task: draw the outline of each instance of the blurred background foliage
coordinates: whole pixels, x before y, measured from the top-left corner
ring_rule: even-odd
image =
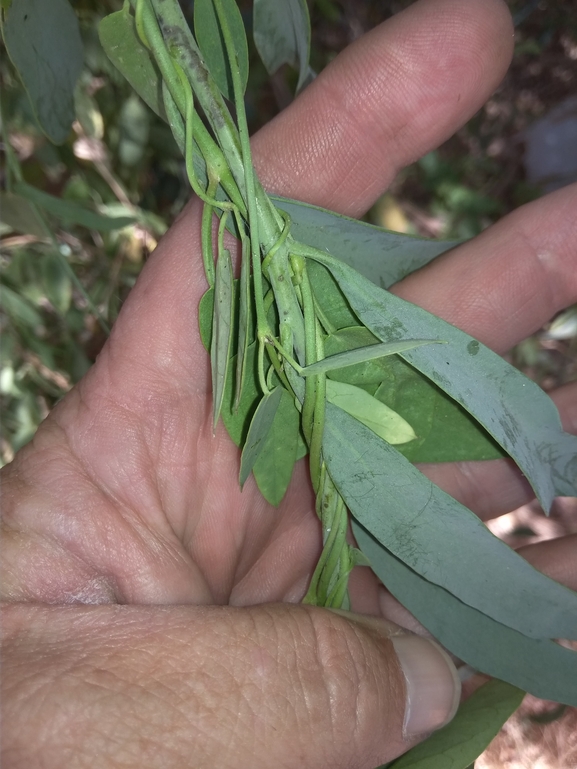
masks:
[[[6,463],[31,437],[52,406],[89,369],[150,252],[190,196],[182,160],[167,126],[138,99],[101,50],[97,33],[99,19],[122,6],[121,0],[77,0],[71,3],[78,16],[84,47],[84,65],[75,93],[76,120],[65,144],[53,146],[37,127],[27,96],[7,55],[0,63],[2,131],[2,190],[0,274],[1,310],[0,391],[2,415],[1,462]],[[577,91],[577,16],[575,0],[509,1],[516,24],[515,58],[506,79],[486,105],[447,143],[403,171],[367,216],[370,221],[395,230],[431,237],[470,238],[516,207],[541,195],[545,185],[528,176],[524,161],[527,132],[537,120]],[[311,65],[320,72],[339,51],[379,23],[411,4],[410,0],[311,0],[312,38]],[[574,309],[511,352],[511,360],[548,389],[577,377],[577,318]],[[252,132],[290,103],[297,75],[284,68],[269,78],[253,48],[246,102]],[[74,216],[74,207],[51,204],[35,208],[33,193],[20,181],[69,204],[80,204],[105,217],[123,217],[127,224],[119,228]],[[251,24],[250,3],[240,2],[248,29]],[[191,20],[193,0],[181,1],[186,14]]]

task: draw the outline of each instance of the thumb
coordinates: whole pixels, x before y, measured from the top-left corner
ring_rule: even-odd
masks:
[[[21,765],[49,767],[64,766],[72,754],[80,765],[160,768],[183,767],[233,769],[317,769],[321,767],[370,769],[399,755],[427,733],[445,724],[454,714],[459,699],[460,683],[449,657],[429,640],[412,635],[385,621],[312,607],[278,604],[246,608],[190,606],[156,607],[134,606],[50,607],[16,605],[4,611],[5,749],[21,757]]]

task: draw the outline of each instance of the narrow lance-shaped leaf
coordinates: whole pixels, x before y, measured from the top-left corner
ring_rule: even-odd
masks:
[[[311,376],[350,366],[406,351],[423,345],[444,343],[442,340],[430,339],[411,339],[400,342],[394,342],[371,345],[330,356],[304,368],[299,372],[301,376]]]
[[[242,489],[256,462],[264,446],[265,440],[270,430],[282,396],[282,388],[278,387],[262,398],[252,418],[247,437],[242,453],[239,482]]]
[[[413,748],[389,765],[390,769],[467,769],[492,741],[508,718],[515,712],[522,702],[525,692],[518,688],[499,680],[493,680],[484,684],[465,702],[461,705],[454,719],[447,725],[433,734],[426,740]]]
[[[231,68],[213,0],[195,0],[194,7],[194,21],[195,35],[199,49],[212,76],[222,94],[230,101],[234,101],[234,92],[232,82]],[[235,0],[221,0],[229,28],[232,34],[242,88],[244,93],[248,79],[248,49],[243,20]]]
[[[237,352],[235,387],[235,409],[237,409],[240,401],[244,381],[246,360],[249,338],[249,326],[251,322],[250,311],[250,242],[247,236],[242,239],[242,247],[241,270],[239,286],[239,322]]]
[[[125,10],[121,10],[104,17],[98,27],[98,31],[101,44],[108,57],[147,105],[161,118],[166,119],[162,91],[162,81],[159,70],[150,51],[146,47],[139,38],[136,30],[134,18]]]
[[[23,182],[18,182],[14,187],[17,193],[55,217],[66,223],[80,225],[84,227],[102,232],[106,232],[125,227],[135,222],[135,217],[111,217],[99,214],[79,204],[60,199]]]
[[[413,440],[417,437],[410,424],[394,411],[379,401],[361,388],[337,381],[327,380],[326,385],[326,396],[328,401],[351,415],[389,443],[394,444],[402,444]]]
[[[255,45],[269,74],[274,74],[284,63],[292,66],[299,73],[297,91],[303,86],[309,72],[310,32],[310,22],[306,0],[255,0],[253,14],[253,30]]]
[[[447,589],[462,601],[509,627],[534,638],[577,638],[577,593],[546,577],[490,532],[478,517],[435,485],[394,448],[380,439],[372,431],[337,407],[327,403],[323,453],[332,479],[354,517],[388,549],[426,579]]]
[[[476,670],[508,682],[540,698],[577,706],[577,652],[563,647],[553,641],[532,639],[500,623],[462,602],[449,592],[419,575],[381,545],[363,526],[352,520],[352,530],[359,547],[370,560],[372,568],[388,589],[427,629],[447,649]]]
[[[553,498],[558,494],[577,495],[577,437],[564,434],[556,407],[548,396],[535,384],[497,355],[464,332],[422,309],[382,290],[346,265],[315,251],[313,257],[329,269],[361,321],[379,338],[387,342],[435,335],[449,344],[431,345],[400,353],[404,359],[431,379],[475,417],[516,462],[527,477],[545,510],[549,510]]]
[[[40,127],[50,140],[57,144],[63,143],[69,135],[75,115],[74,104],[74,89],[83,65],[83,45],[76,16],[67,0],[53,0],[48,4],[43,0],[13,0],[6,9],[3,30],[4,41],[9,55],[21,78],[27,92]]]
[[[221,410],[227,374],[232,332],[233,308],[233,277],[230,253],[227,249],[222,249],[217,261],[214,291],[214,300],[211,351],[212,386],[213,400],[213,426],[215,430]]]

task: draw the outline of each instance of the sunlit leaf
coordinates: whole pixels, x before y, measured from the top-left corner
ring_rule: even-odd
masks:
[[[98,26],[98,32],[103,49],[112,62],[143,100],[157,115],[166,120],[162,91],[162,82],[159,70],[151,53],[141,41],[137,34],[134,19],[127,11],[121,10],[105,17]]]
[[[61,199],[51,195],[23,182],[15,184],[15,190],[20,195],[60,220],[65,224],[75,224],[103,232],[122,228],[134,223],[135,217],[110,217],[99,214],[79,204]]]
[[[503,681],[492,680],[480,687],[471,697],[461,705],[454,719],[446,726],[435,732],[425,741],[414,747],[389,765],[390,769],[467,769],[492,741],[508,718],[515,712],[522,702],[525,692]]]
[[[494,620],[457,599],[452,594],[422,577],[389,552],[362,526],[353,519],[351,523],[353,532],[359,546],[371,562],[372,568],[388,589],[427,629],[447,649],[474,669],[512,684],[541,698],[577,706],[577,652],[563,647],[553,641],[532,639]]]
[[[246,441],[242,452],[239,479],[239,483],[242,488],[252,470],[255,463],[264,447],[265,440],[270,430],[280,402],[283,390],[278,387],[263,397],[260,401],[251,421]]]
[[[284,63],[291,66],[299,73],[297,88],[298,92],[306,79],[309,69],[308,65],[310,48],[310,22],[306,0],[255,0],[253,12],[253,30],[255,45],[269,74],[274,74]]]
[[[206,64],[211,74],[223,95],[231,101],[235,101],[231,70],[222,33],[213,0],[196,0],[194,4],[194,23],[196,40]],[[232,35],[243,92],[246,88],[248,77],[248,49],[245,30],[241,15],[235,0],[221,0],[228,24]]]
[[[83,65],[83,46],[76,16],[67,0],[51,0],[49,4],[44,0],[13,0],[5,12],[3,32],[6,49],[24,84],[40,127],[50,140],[61,145],[68,137],[75,117],[74,102],[74,89]]]
[[[577,593],[546,577],[490,532],[478,517],[435,485],[394,448],[358,421],[331,404],[327,404],[323,452],[332,479],[354,517],[389,550],[426,579],[447,589],[462,601],[504,624],[534,638],[577,638]]]
[[[401,444],[414,440],[416,436],[410,424],[394,411],[362,389],[352,385],[331,380],[326,381],[326,396],[328,401],[346,412],[361,422],[383,439],[392,444]]]
[[[282,390],[282,397],[272,425],[265,440],[264,446],[253,468],[253,473],[259,489],[264,498],[272,505],[278,506],[282,500],[290,482],[297,455],[297,450],[300,421],[300,416],[297,410],[292,397],[285,388],[277,388]]]
[[[577,495],[577,438],[563,432],[558,412],[550,398],[534,383],[492,351],[464,332],[420,308],[384,291],[343,263],[320,254],[314,258],[326,265],[337,281],[360,320],[383,342],[398,341],[403,339],[432,337],[449,342],[442,345],[428,345],[400,354],[404,359],[427,376],[472,414],[517,463],[529,480],[544,508],[548,510],[556,494]]]

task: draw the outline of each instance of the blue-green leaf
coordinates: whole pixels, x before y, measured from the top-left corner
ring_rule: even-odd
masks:
[[[525,694],[521,689],[499,680],[493,680],[484,684],[466,701],[460,707],[454,719],[447,725],[433,734],[425,741],[414,747],[388,766],[392,769],[467,769],[486,748],[498,733],[501,727],[520,705]]]
[[[150,51],[142,42],[137,34],[134,19],[125,9],[106,16],[100,23],[98,29],[101,44],[108,57],[142,99],[157,115],[166,120],[162,91],[162,79],[158,68]]]
[[[467,334],[424,310],[384,291],[343,263],[314,251],[314,258],[327,266],[362,323],[376,336],[385,342],[428,337],[448,341],[443,345],[428,345],[400,354],[403,358],[433,381],[472,414],[517,463],[530,482],[545,510],[549,510],[553,499],[558,494],[577,495],[577,438],[563,432],[558,412],[551,399],[534,383],[489,349]]]
[[[553,641],[532,639],[494,620],[457,599],[452,594],[422,577],[393,555],[356,521],[352,520],[353,533],[361,550],[369,558],[372,568],[388,589],[435,637],[447,649],[476,670],[508,682],[541,698],[577,707],[577,652],[563,647]],[[459,553],[455,542],[455,555]]]
[[[387,288],[409,274],[432,261],[437,256],[458,245],[458,241],[442,241],[430,240],[386,230],[309,204],[272,195],[273,203],[291,216],[291,232],[296,240],[331,254],[350,266],[382,288]]]
[[[246,441],[242,452],[239,479],[239,483],[242,488],[252,470],[255,463],[264,447],[265,441],[272,426],[282,396],[283,388],[277,387],[261,399],[251,421]]]
[[[234,101],[234,93],[231,70],[222,33],[213,0],[195,0],[194,7],[194,24],[196,40],[205,62],[213,78],[221,92],[229,101]],[[238,67],[243,93],[248,80],[248,49],[246,35],[242,18],[235,0],[221,0],[233,40],[237,60],[232,66]]]
[[[490,532],[478,517],[435,485],[396,450],[351,416],[329,403],[326,412],[323,452],[331,477],[353,516],[390,551],[426,579],[445,588],[462,601],[505,625],[534,638],[577,638],[577,593],[546,577]]]
[[[76,16],[67,0],[51,0],[49,4],[44,0],[13,0],[6,12],[3,28],[4,41],[10,57],[20,76],[28,94],[36,117],[41,128],[52,142],[60,145],[68,138],[75,115],[74,104],[74,89],[83,65],[83,47]]]
[[[325,358],[307,366],[300,371],[300,376],[311,376],[344,368],[406,351],[424,345],[442,343],[442,340],[422,339],[410,339],[397,342],[374,344],[353,349]]]
[[[253,30],[255,45],[269,74],[273,74],[284,64],[290,64],[299,74],[297,91],[299,91],[305,82],[309,71],[310,39],[311,34],[307,0],[255,0],[253,14]]]

